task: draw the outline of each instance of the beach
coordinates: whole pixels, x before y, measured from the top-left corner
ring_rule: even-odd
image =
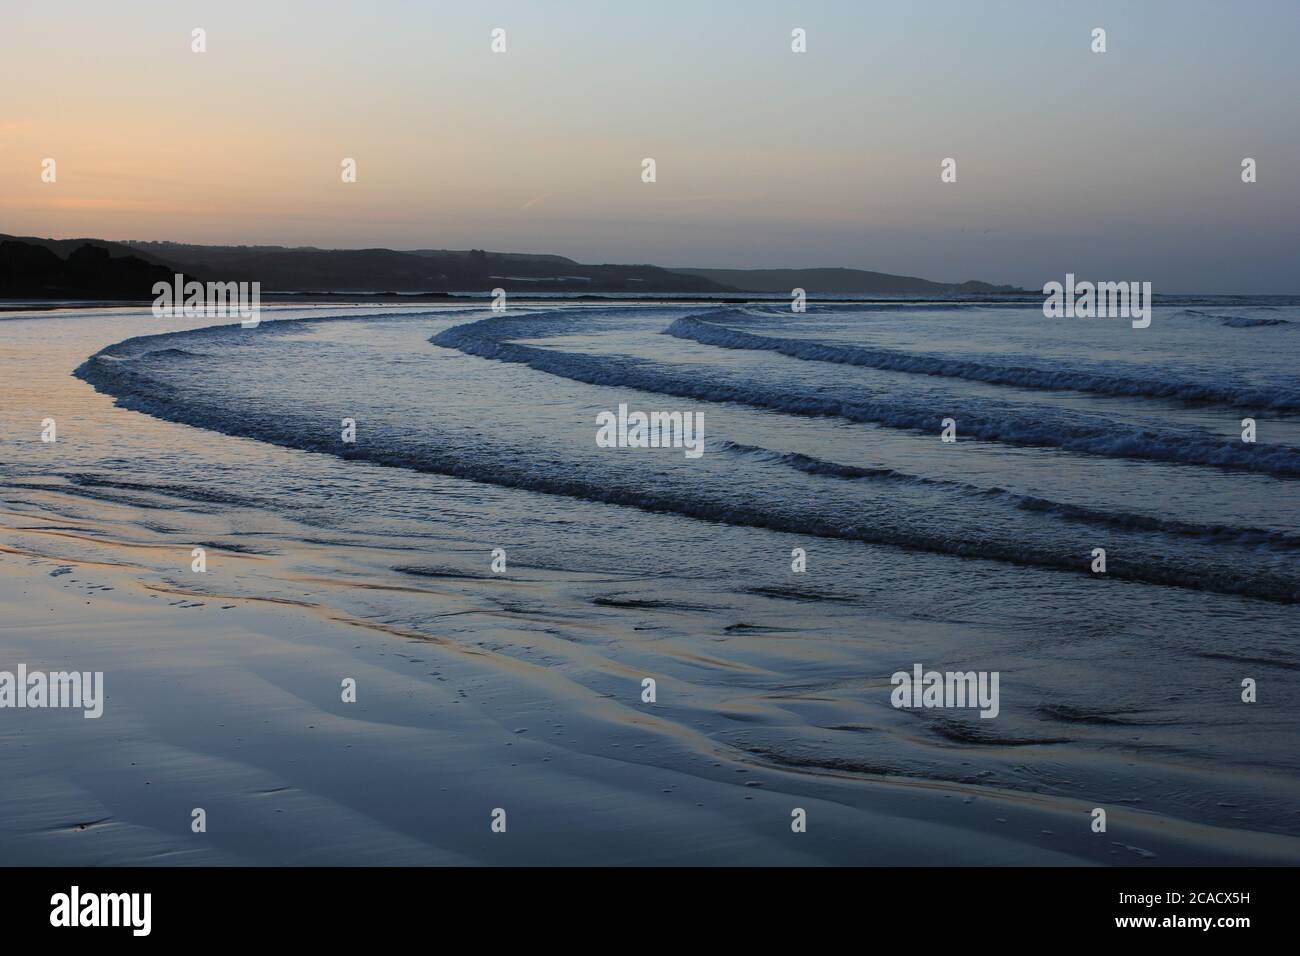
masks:
[[[783,353],[717,331],[772,337],[772,318],[676,305],[537,307],[497,316],[472,305],[269,309],[260,329],[179,333],[211,324],[122,309],[8,315],[0,324],[7,413],[0,536],[3,667],[104,673],[104,716],[57,709],[4,711],[0,742],[11,783],[0,796],[0,855],[7,864],[1141,865],[1294,864],[1300,857],[1294,740],[1294,494],[1288,481],[1297,425],[1279,412],[1269,434],[1282,451],[1222,465],[1210,438],[1230,436],[1239,415],[1223,381],[1175,380],[1216,394],[1225,409],[1098,392],[1123,376],[1078,376],[1024,417],[1079,425],[1053,446],[1025,433],[989,435],[956,467],[937,435],[918,435],[901,392],[878,399],[898,420],[843,404],[833,388],[950,386],[1004,411],[1030,388],[962,377],[949,366],[899,372],[878,354],[806,358],[789,339],[895,351],[929,321],[950,327],[972,316],[882,307],[784,329]],[[917,665],[1000,671],[1002,704],[996,720],[891,707],[890,675]],[[703,411],[705,450],[598,448],[596,413],[628,406]],[[1169,451],[1100,448],[1085,416],[1111,413],[1111,432],[1147,428],[1134,403],[1168,416]],[[839,410],[782,407],[784,376],[823,375],[796,385]],[[1111,577],[1098,582],[1086,569],[1094,538],[1111,548]],[[1239,701],[1240,676],[1259,678],[1259,703]],[[1258,329],[1216,325],[1193,335],[1250,336]],[[339,445],[339,423],[351,416],[358,440]],[[792,573],[791,552],[803,547],[809,570]],[[57,422],[57,441],[39,441],[43,419]],[[1106,832],[1091,827],[1095,807],[1107,808]]]

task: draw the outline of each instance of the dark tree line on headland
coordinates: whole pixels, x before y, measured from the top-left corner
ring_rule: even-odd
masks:
[[[172,280],[173,272],[164,266],[133,256],[112,257],[108,249],[87,243],[76,248],[65,259],[44,246],[12,240],[0,242],[0,297],[41,299],[53,298],[144,299],[152,297],[152,288],[155,282]]]

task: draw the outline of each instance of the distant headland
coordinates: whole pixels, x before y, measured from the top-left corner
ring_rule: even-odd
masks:
[[[454,293],[486,293],[499,288],[515,294],[559,293],[567,297],[601,294],[635,295],[761,293],[788,295],[796,287],[812,294],[966,296],[1017,294],[1026,290],[972,280],[956,284],[847,268],[734,270],[686,267],[668,268],[645,264],[586,264],[558,255],[462,250],[322,249],[311,247],[197,245],[150,241],[110,241],[91,238],[62,240],[0,235],[0,297],[40,300],[85,299],[126,300],[149,299],[154,282],[171,280],[176,273],[204,281],[259,281],[265,294],[321,294],[341,297],[394,295],[439,297]]]

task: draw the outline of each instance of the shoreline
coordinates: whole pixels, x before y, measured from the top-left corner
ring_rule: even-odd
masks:
[[[509,302],[515,305],[616,304],[681,306],[696,305],[787,305],[791,300],[789,294],[767,293],[665,293],[657,294],[508,292]],[[452,292],[398,293],[261,292],[262,304],[286,307],[365,305],[383,306],[452,305],[482,304],[485,310],[489,309],[493,298],[489,292]],[[1034,292],[980,295],[962,294],[943,295],[902,293],[893,295],[855,295],[832,293],[820,295],[813,291],[806,300],[811,305],[897,305],[947,307],[958,305],[995,306],[1043,306],[1044,295]],[[0,299],[0,314],[29,312],[38,313],[84,310],[90,308],[115,309],[151,308],[154,298],[117,299],[72,299],[58,297],[47,299]],[[1153,304],[1170,307],[1222,300],[1226,304],[1240,300],[1279,306],[1300,305],[1300,294],[1235,294],[1153,293]]]

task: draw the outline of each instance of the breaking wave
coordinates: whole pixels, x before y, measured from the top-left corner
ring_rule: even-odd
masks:
[[[840,345],[762,335],[727,327],[696,317],[682,317],[671,323],[665,334],[723,348],[771,351],[801,360],[851,365],[930,376],[959,378],[993,384],[1045,390],[1069,390],[1120,397],[1136,396],[1221,404],[1232,407],[1300,411],[1300,391],[1255,388],[1237,385],[1225,385],[1150,376],[1127,376],[1101,371],[1025,365],[992,364],[937,355],[917,354],[883,348]],[[1283,320],[1244,320],[1265,324],[1290,324]]]
[[[432,337],[432,343],[484,358],[523,364],[533,369],[588,384],[622,387],[712,402],[731,402],[802,416],[839,417],[858,422],[937,433],[949,411],[935,406],[934,401],[903,397],[841,396],[825,392],[798,391],[759,382],[733,383],[626,357],[579,354],[519,344],[509,339],[551,334],[555,331],[534,317],[495,317],[450,328]],[[1071,452],[1108,457],[1139,459],[1255,471],[1280,476],[1300,476],[1300,449],[1224,440],[1202,429],[1169,426],[1158,431],[1105,418],[1036,409],[1030,415],[1013,406],[978,400],[965,402],[959,410],[963,435],[992,442],[1035,447],[1052,447]]]
[[[1115,543],[1106,577],[1239,595],[1283,603],[1300,602],[1300,579],[1292,571],[1297,537],[1284,531],[1181,520],[1087,507],[948,479],[846,464],[712,437],[713,471],[668,472],[615,457],[533,453],[512,433],[482,433],[474,421],[439,420],[427,427],[388,406],[389,388],[428,395],[419,365],[405,366],[381,350],[368,361],[343,348],[335,366],[310,360],[328,346],[286,333],[297,322],[283,322],[270,334],[249,335],[231,326],[125,340],[87,359],[76,374],[127,407],[168,420],[284,446],[500,486],[725,524],[1086,574],[1078,525],[1104,526]],[[590,384],[747,405],[802,415],[834,415],[896,427],[936,429],[942,414],[918,401],[870,399],[854,401],[751,381],[740,383],[625,356],[578,354],[510,342],[509,337],[545,337],[603,320],[598,316],[551,313],[499,316],[453,326],[431,337],[433,344]],[[1113,422],[1046,411],[1034,418],[991,407],[962,410],[963,434],[995,441],[1045,445],[1093,454],[1229,466],[1286,475],[1300,474],[1300,459],[1294,449],[1239,449],[1184,428],[1160,434]],[[367,402],[366,441],[343,445],[319,406],[320,396],[347,385],[347,402]],[[467,372],[491,387],[490,367]],[[872,493],[870,483],[886,483],[898,491]],[[282,373],[293,362],[296,375]]]

